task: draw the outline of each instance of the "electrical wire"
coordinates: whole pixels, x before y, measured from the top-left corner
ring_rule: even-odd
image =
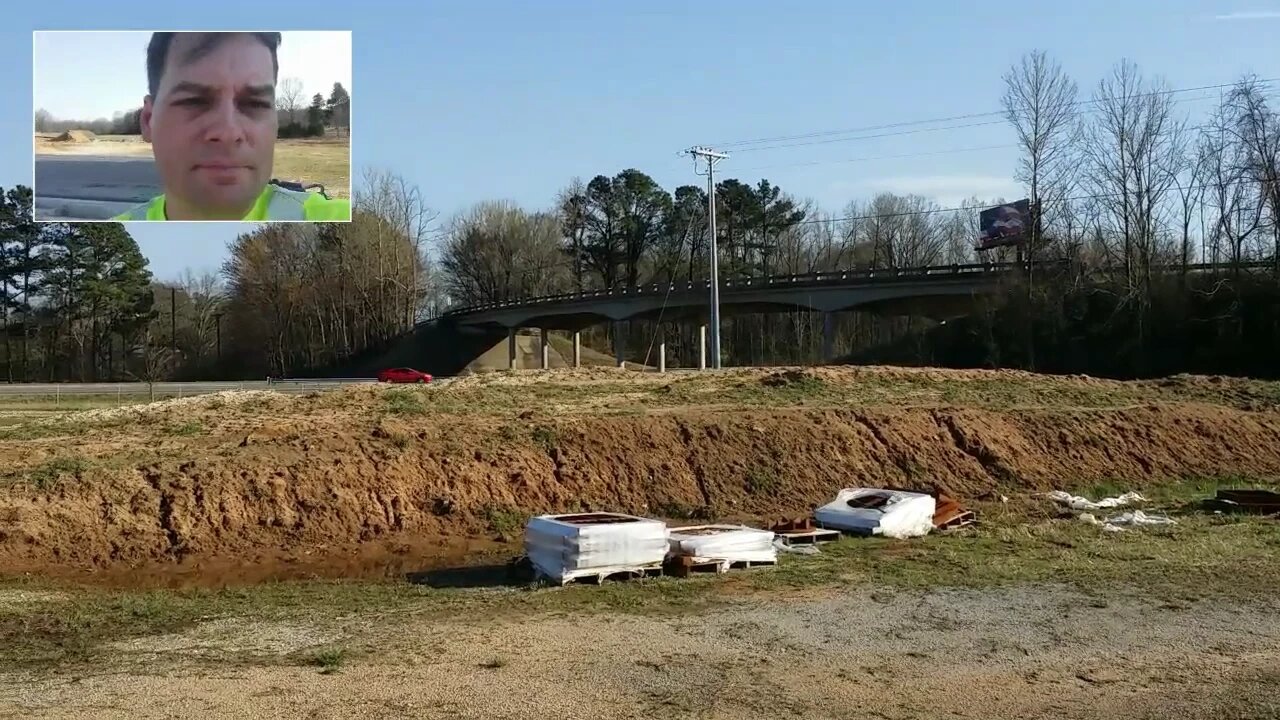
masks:
[[[830,130],[791,135],[784,135],[709,144],[719,149],[739,148],[736,152],[745,152],[749,150],[741,146],[774,143],[867,132],[899,128],[992,117],[1000,117],[1003,123],[1004,110],[973,113],[937,118],[907,121],[839,130]],[[1238,82],[1174,89],[1138,94],[1136,98],[1220,89],[1238,86]],[[1070,106],[1075,107],[1100,104],[1099,98],[1074,101]],[[1279,81],[1280,78],[1257,79],[1257,84],[1264,85]],[[765,148],[749,148],[754,151]]]

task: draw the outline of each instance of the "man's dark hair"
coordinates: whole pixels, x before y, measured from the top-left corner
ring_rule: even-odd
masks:
[[[156,96],[170,48],[177,33],[171,32],[154,32],[147,48],[147,68],[149,92],[152,97]],[[207,55],[232,36],[243,33],[226,32],[207,32],[203,33],[189,33],[201,36],[198,42],[186,52],[181,60],[185,63],[193,62]],[[254,37],[270,50],[273,63],[273,79],[278,79],[278,62],[277,51],[281,41],[281,32],[253,32],[248,34]]]

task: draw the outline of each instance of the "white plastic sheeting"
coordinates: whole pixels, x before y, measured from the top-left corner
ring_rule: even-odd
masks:
[[[581,513],[568,515],[547,515],[531,518],[525,529],[525,551],[538,574],[562,583],[577,577],[607,575],[661,564],[668,551],[668,529],[662,521],[611,513]]]
[[[1103,530],[1114,532],[1122,531],[1127,527],[1135,527],[1169,525],[1177,524],[1175,520],[1166,516],[1149,515],[1140,510],[1130,511],[1101,521],[1090,513],[1084,513],[1079,516],[1079,520],[1095,525],[1101,526]]]
[[[1051,491],[1045,495],[1055,501],[1076,510],[1094,510],[1124,506],[1137,502],[1143,502],[1147,499],[1135,492],[1129,492],[1116,497],[1105,498],[1095,502],[1081,496],[1076,496],[1063,491]]]
[[[752,562],[776,562],[776,551],[773,545],[774,532],[737,525],[704,525],[669,529],[670,554],[674,555],[727,560],[733,562],[745,561]]]
[[[815,510],[815,518],[820,526],[868,535],[881,535],[894,538],[906,538],[926,535],[933,529],[932,520],[936,507],[936,499],[927,494],[866,488],[847,488],[839,491],[835,500]],[[870,505],[863,508],[857,505]]]
[[[795,554],[806,555],[814,555],[821,554],[819,547],[815,544],[792,545],[788,543],[782,538],[778,537],[773,542],[773,546],[776,551]]]

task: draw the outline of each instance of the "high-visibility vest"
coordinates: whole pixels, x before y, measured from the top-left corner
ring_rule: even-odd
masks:
[[[329,199],[317,193],[292,190],[268,183],[249,211],[241,220],[249,222],[272,221],[301,221],[328,222],[349,221],[351,217],[350,200],[338,198]],[[117,221],[166,221],[164,194],[111,219]]]

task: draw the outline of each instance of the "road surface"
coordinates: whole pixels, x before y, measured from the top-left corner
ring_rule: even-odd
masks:
[[[107,219],[161,193],[160,182],[152,158],[99,155],[60,155],[42,154],[35,158],[35,216],[37,220]]]
[[[351,384],[376,382],[375,378],[327,378],[271,381],[183,382],[162,382],[154,384],[157,397],[171,397],[197,395],[232,390],[268,390],[285,393],[299,393]],[[137,382],[119,383],[36,383],[0,384],[0,397],[31,397],[93,395],[149,395],[147,383]]]

